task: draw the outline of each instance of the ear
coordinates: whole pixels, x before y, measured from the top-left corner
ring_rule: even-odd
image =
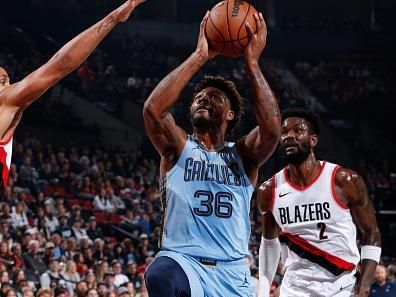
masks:
[[[314,134],[313,134],[311,135],[310,136],[310,143],[312,148],[315,148],[317,146],[318,142],[318,137],[319,139],[318,135]]]
[[[226,119],[229,121],[233,120],[234,118],[234,112],[231,110],[230,109],[227,113]]]

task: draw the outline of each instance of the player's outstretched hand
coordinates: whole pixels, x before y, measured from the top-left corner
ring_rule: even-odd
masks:
[[[256,14],[254,16],[257,28],[257,32],[255,34],[250,24],[247,21],[245,25],[247,31],[249,35],[249,43],[246,49],[245,54],[245,58],[246,62],[258,61],[260,56],[266,45],[267,29],[262,13]]]
[[[196,53],[207,60],[210,59],[214,58],[214,57],[219,54],[209,48],[209,45],[205,34],[205,30],[206,24],[209,16],[209,12],[208,10],[201,22],[200,27],[200,31],[197,44]]]
[[[140,4],[146,1],[147,0],[129,0],[116,9],[115,13],[116,19],[119,22],[125,22],[129,17],[134,8]]]

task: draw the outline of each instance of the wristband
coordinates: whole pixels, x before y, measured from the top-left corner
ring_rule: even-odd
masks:
[[[369,245],[365,245],[361,247],[361,260],[368,259],[375,261],[378,263],[379,263],[381,254],[381,248],[376,246]]]

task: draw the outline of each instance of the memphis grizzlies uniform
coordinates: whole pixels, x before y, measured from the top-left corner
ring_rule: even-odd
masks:
[[[250,274],[247,260],[250,231],[250,223],[249,214],[251,197],[254,189],[244,170],[241,159],[238,154],[234,143],[228,143],[219,151],[206,151],[195,138],[189,136],[182,152],[176,164],[161,180],[161,200],[163,208],[163,227],[159,243],[161,250],[156,257],[166,256],[175,260],[182,267],[188,278],[192,296],[229,297],[238,296],[251,297]]]
[[[349,209],[336,195],[334,182],[335,174],[340,166],[322,161],[320,171],[314,180],[304,188],[292,184],[288,177],[287,168],[274,175],[273,202],[272,212],[281,230],[280,235],[280,241],[288,246],[285,265],[286,271],[281,287],[280,297],[310,296],[314,297],[347,296],[352,296],[356,279],[354,275],[356,271],[356,267],[360,260],[360,257],[356,242],[356,228]]]

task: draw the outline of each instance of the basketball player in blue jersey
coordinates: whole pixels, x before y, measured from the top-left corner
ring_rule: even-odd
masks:
[[[259,252],[259,296],[269,296],[270,286],[275,274],[281,252],[281,242],[286,244],[287,248],[282,252],[282,256],[286,256],[285,263],[286,270],[280,290],[280,296],[285,297],[314,296],[333,297],[368,296],[370,287],[381,252],[381,239],[374,212],[364,181],[355,171],[324,161],[317,160],[314,151],[317,144],[320,126],[317,118],[313,113],[303,110],[290,110],[283,113],[280,143],[280,149],[288,165],[261,186],[257,193],[259,210],[262,214],[263,235]],[[360,229],[363,237],[360,255],[356,241],[356,226]],[[361,267],[357,277],[358,266],[361,261]]]
[[[148,135],[161,156],[160,172],[161,176],[160,186],[163,211],[163,223],[162,236],[159,241],[161,250],[146,271],[146,283],[150,297],[178,297],[185,296],[202,297],[206,296],[215,297],[252,296],[250,286],[250,274],[247,260],[250,231],[249,211],[251,195],[256,184],[259,167],[270,157],[277,145],[280,133],[280,115],[276,99],[264,77],[259,67],[259,58],[266,44],[266,26],[262,15],[254,15],[258,30],[255,34],[248,25],[250,41],[245,54],[245,61],[254,96],[252,101],[258,126],[235,143],[227,142],[226,138],[238,124],[242,113],[242,99],[233,83],[220,77],[207,77],[197,85],[192,100],[190,109],[193,134],[189,135],[176,124],[170,112],[183,89],[192,77],[205,63],[216,55],[208,47],[204,32],[208,13],[202,21],[196,51],[182,64],[159,83],[146,102],[144,108],[144,120]]]
[[[11,161],[13,135],[25,109],[51,87],[68,74],[74,70],[83,63],[108,33],[120,22],[126,21],[136,6],[146,0],[128,0],[100,21],[77,36],[66,44],[45,64],[18,82],[10,83],[10,79],[5,69],[0,66],[0,180],[0,197],[2,197],[8,178]]]

